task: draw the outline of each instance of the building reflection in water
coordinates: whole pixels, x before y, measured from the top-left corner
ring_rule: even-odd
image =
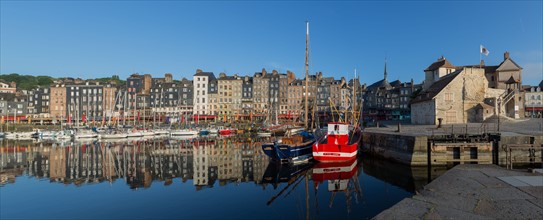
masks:
[[[103,142],[97,141],[60,143],[5,140],[1,140],[0,157],[0,176],[1,184],[14,183],[17,176],[27,175],[43,179],[47,178],[52,182],[78,185],[105,182],[124,181],[133,189],[150,187],[155,182],[160,182],[166,185],[172,184],[175,178],[179,178],[184,183],[191,180],[198,190],[208,187],[213,187],[217,181],[221,186],[229,183],[254,182],[259,183],[268,164],[268,158],[264,156],[260,148],[260,142],[248,139],[230,138],[213,139],[209,138],[200,138],[191,140],[175,140],[161,139],[139,140],[116,142]]]
[[[145,189],[154,185],[166,186],[182,184],[194,187],[198,191],[214,187],[245,183],[256,183],[266,192],[260,194],[265,196],[261,205],[265,206],[296,207],[296,211],[304,211],[298,214],[304,218],[367,218],[375,215],[413,193],[428,182],[428,169],[401,165],[377,159],[364,157],[347,163],[309,163],[287,166],[270,162],[261,149],[261,143],[266,140],[232,137],[216,137],[187,140],[155,139],[108,142],[93,141],[83,142],[35,142],[7,140],[0,140],[0,186],[15,183],[18,176],[29,176],[56,183],[79,186],[100,183],[125,183],[132,189]],[[432,178],[439,173],[432,169]],[[252,188],[246,188],[248,193],[253,193]],[[251,198],[259,199],[257,195],[251,194]]]

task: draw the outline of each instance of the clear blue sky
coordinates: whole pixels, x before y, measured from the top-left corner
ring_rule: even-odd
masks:
[[[487,65],[498,65],[503,59],[503,54],[507,49],[515,61],[524,68],[524,84],[539,84],[543,75],[543,1],[459,1],[437,2],[430,1],[342,2],[303,1],[293,2],[255,2],[237,1],[233,2],[147,1],[88,1],[82,2],[54,1],[30,1],[18,2],[2,0],[0,12],[0,74],[12,73],[90,78],[109,76],[115,74],[125,78],[134,72],[148,73],[161,78],[166,72],[173,73],[175,79],[192,76],[197,68],[218,73],[250,75],[262,69],[295,72],[298,77],[303,77],[305,53],[305,21],[310,20],[310,72],[322,71],[325,76],[352,77],[356,67],[363,82],[371,83],[383,78],[384,56],[388,57],[389,80],[423,80],[423,69],[443,55],[455,65],[477,64],[479,60],[479,45],[483,44],[490,52],[488,57],[483,56]]]

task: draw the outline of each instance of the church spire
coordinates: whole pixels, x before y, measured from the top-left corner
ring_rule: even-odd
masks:
[[[384,74],[384,80],[387,80],[387,74],[388,76],[387,69],[387,58],[385,58]]]

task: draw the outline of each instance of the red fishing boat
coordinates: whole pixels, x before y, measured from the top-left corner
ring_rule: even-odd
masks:
[[[222,135],[226,135],[235,134],[235,132],[233,132],[233,130],[229,128],[219,127],[218,130],[219,134]]]
[[[313,158],[320,162],[333,162],[350,161],[356,159],[358,150],[358,145],[362,137],[361,129],[357,126],[351,126],[349,123],[335,122],[328,123],[327,134],[314,143],[312,147],[313,151]]]
[[[331,209],[337,193],[345,193],[347,212],[350,213],[351,209],[351,205],[353,201],[358,203],[358,202],[362,196],[362,189],[361,189],[358,177],[358,162],[355,158],[355,160],[345,162],[323,163],[317,163],[312,169],[312,178],[314,182],[315,191],[318,191],[319,185],[327,183],[327,190],[332,193],[329,202],[329,206]],[[317,195],[315,195],[315,196],[318,201]]]
[[[353,176],[357,176],[358,166],[357,160],[353,160],[345,162],[325,163],[317,163],[312,169],[312,177],[317,187],[319,183],[321,183],[327,180],[330,181],[341,181],[350,180]]]

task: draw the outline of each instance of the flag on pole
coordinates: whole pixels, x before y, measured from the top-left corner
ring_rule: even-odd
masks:
[[[482,45],[480,45],[480,53],[486,55],[484,56],[488,56],[489,52],[487,48],[486,48]]]

